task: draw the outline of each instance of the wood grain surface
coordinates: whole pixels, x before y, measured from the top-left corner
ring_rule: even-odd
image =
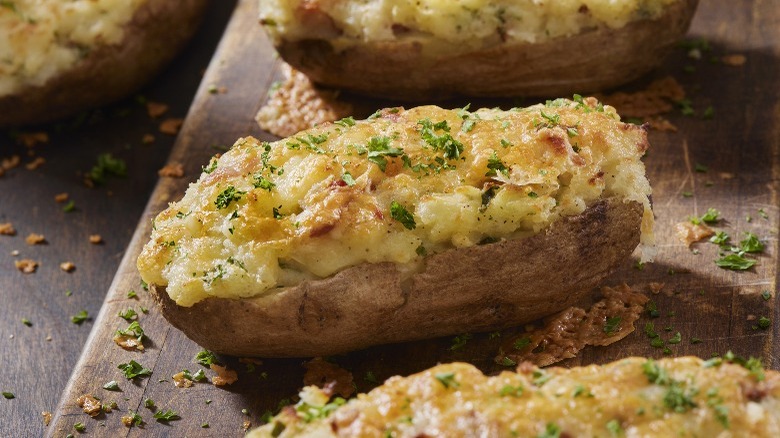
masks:
[[[706,357],[731,350],[740,355],[761,357],[770,368],[780,368],[780,352],[774,340],[777,329],[778,215],[780,179],[780,71],[780,12],[771,1],[743,1],[713,0],[702,3],[691,32],[693,38],[705,38],[711,46],[698,60],[690,57],[687,49],[679,48],[660,70],[626,89],[640,89],[653,79],[673,75],[687,90],[695,114],[686,116],[676,109],[667,116],[679,131],[650,133],[651,148],[645,160],[653,188],[659,254],[655,262],[637,270],[633,259],[605,282],[609,285],[624,283],[648,294],[660,310],[657,319],[644,315],[637,323],[638,330],[620,342],[606,347],[589,347],[562,366],[601,363],[632,355],[662,357],[664,350],[652,347],[641,327],[652,321],[664,341],[681,332],[681,343],[666,343],[671,356],[692,354]],[[247,423],[258,426],[265,411],[275,412],[281,402],[292,400],[302,385],[305,359],[265,360],[260,364],[240,363],[237,358],[220,358],[225,364],[239,372],[239,381],[220,389],[209,383],[196,383],[190,388],[175,388],[171,377],[184,369],[202,369],[192,359],[202,349],[169,325],[155,310],[147,293],[141,292],[134,262],[150,231],[150,219],[183,192],[214,152],[213,145],[231,145],[236,138],[250,134],[266,139],[274,138],[258,129],[252,119],[278,74],[279,63],[256,21],[255,0],[240,1],[202,83],[169,160],[184,165],[185,179],[163,179],[157,186],[121,263],[82,355],[47,431],[50,436],[66,436],[77,422],[84,422],[88,434],[103,436],[241,436]],[[441,362],[468,361],[491,373],[502,368],[493,361],[500,341],[476,334],[463,348],[452,350],[452,338],[373,348],[330,359],[352,372],[357,389],[366,391],[376,384],[368,378],[369,372],[380,381],[395,374],[408,374]],[[711,208],[719,209],[722,219],[714,226],[739,240],[747,230],[758,235],[766,246],[755,267],[742,273],[716,268],[717,245],[702,242],[689,249],[675,237],[674,225]],[[150,307],[150,311],[138,318],[150,340],[144,353],[124,351],[110,341],[115,331],[128,325],[116,315],[127,307]],[[118,405],[118,410],[90,419],[74,402],[78,396],[89,393]],[[126,380],[116,366],[134,359],[154,372],[149,378]],[[144,407],[145,399],[153,400],[158,410],[175,410],[181,419],[162,423],[153,419],[154,410]],[[129,411],[137,412],[145,421],[140,427],[126,428],[119,419]],[[746,64],[734,67],[720,61],[722,55],[744,55]],[[103,383],[117,381],[122,392],[102,390]],[[764,330],[756,326],[759,317],[769,317],[772,324]],[[228,88],[225,94],[208,93],[211,84]],[[664,283],[659,294],[649,293],[649,283]],[[129,289],[140,291],[138,299],[126,298]],[[710,105],[714,111],[712,119],[703,116]],[[447,102],[451,106],[462,106],[465,102]],[[761,294],[766,290],[771,296],[767,301]],[[215,374],[205,370],[210,380]]]

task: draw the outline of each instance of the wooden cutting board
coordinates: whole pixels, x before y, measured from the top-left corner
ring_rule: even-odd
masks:
[[[612,286],[624,282],[652,297],[661,315],[651,320],[646,313],[637,323],[637,330],[622,341],[607,347],[588,347],[575,358],[561,363],[565,366],[605,362],[632,355],[660,357],[666,353],[651,346],[641,327],[651,321],[665,341],[680,331],[681,343],[667,344],[671,355],[698,355],[704,358],[731,350],[742,355],[760,356],[770,368],[780,368],[780,346],[773,341],[780,324],[776,321],[780,168],[780,85],[780,10],[768,1],[709,0],[701,3],[691,34],[708,42],[712,49],[703,51],[699,60],[690,57],[687,49],[679,48],[656,73],[626,90],[639,89],[655,78],[673,75],[686,89],[696,115],[684,116],[678,108],[668,115],[678,132],[650,132],[651,148],[645,160],[654,192],[653,196],[659,252],[655,262],[638,271],[631,260],[605,283]],[[156,188],[117,273],[89,339],[47,431],[52,437],[74,433],[73,424],[83,422],[91,436],[242,436],[246,420],[253,427],[260,424],[262,415],[294,397],[301,386],[305,359],[265,360],[260,364],[240,363],[235,357],[221,360],[239,373],[238,383],[222,388],[200,382],[189,388],[175,388],[171,376],[186,368],[193,372],[202,368],[192,358],[202,349],[168,324],[156,310],[147,292],[142,290],[134,262],[150,232],[152,217],[183,194],[189,182],[195,180],[210,157],[242,136],[253,135],[269,140],[274,138],[258,129],[253,118],[275,80],[279,79],[279,61],[257,23],[256,0],[242,0],[238,6],[199,89],[169,161],[183,164],[186,173],[183,179],[162,179]],[[441,362],[470,361],[489,373],[503,368],[493,362],[500,341],[477,334],[462,348],[452,350],[453,338],[378,347],[330,359],[353,373],[356,388],[366,391],[391,375],[412,373]],[[742,273],[716,267],[717,246],[706,242],[688,248],[675,237],[674,224],[705,213],[709,207],[719,209],[722,219],[714,228],[726,231],[738,242],[747,230],[758,235],[766,246],[755,267]],[[123,351],[111,341],[115,331],[128,325],[116,315],[129,307],[150,309],[138,319],[149,339],[144,353]],[[119,406],[117,410],[91,419],[76,404],[77,397],[88,393]],[[152,377],[127,381],[116,366],[132,359],[153,370]],[[153,400],[159,410],[175,410],[181,418],[164,424],[153,419],[153,411],[143,406],[146,399]],[[130,410],[143,416],[142,427],[125,428],[120,419]],[[731,66],[720,61],[724,55],[744,55],[745,65]],[[650,282],[665,284],[658,295],[648,292]],[[116,380],[122,392],[102,389],[103,384]],[[767,329],[756,327],[760,317],[771,318]],[[226,87],[226,93],[210,93],[214,87]],[[707,107],[713,108],[712,118],[703,117]],[[127,298],[129,290],[137,291],[138,298]],[[453,108],[466,102],[448,102]]]

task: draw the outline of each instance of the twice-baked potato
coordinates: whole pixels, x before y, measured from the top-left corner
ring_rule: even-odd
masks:
[[[168,62],[191,36],[199,24],[207,0],[88,0],[54,1],[15,0],[0,3],[0,127],[41,123],[58,119],[117,100],[140,88]]]
[[[333,354],[374,345],[514,326],[558,311],[578,301],[632,253],[639,243],[652,244],[652,217],[648,196],[651,190],[640,159],[648,146],[644,128],[620,122],[613,108],[575,95],[576,101],[560,99],[541,105],[517,109],[446,110],[433,106],[385,109],[363,122],[349,118],[323,125],[271,144],[244,137],[221,157],[210,160],[199,180],[155,219],[153,233],[138,260],[139,273],[150,286],[166,318],[199,344],[217,352],[245,356],[308,356]]]
[[[686,32],[699,0],[556,0],[552,1],[518,0],[434,0],[389,2],[356,0],[338,1],[316,0],[260,0],[260,20],[283,59],[319,84],[379,97],[415,101],[446,98],[455,95],[478,96],[556,96],[599,91],[631,81],[659,65],[666,54]]]
[[[301,399],[295,406],[285,408],[265,426],[250,432],[246,438],[308,436],[325,437],[336,436],[409,437],[432,436],[463,437],[662,437],[681,436],[704,437],[780,437],[780,372],[763,370],[759,361],[752,359],[739,365],[719,358],[704,361],[694,357],[655,360],[633,357],[601,366],[540,369],[523,363],[515,372],[505,372],[493,377],[486,377],[475,367],[462,363],[440,365],[408,377],[392,377],[380,386],[347,402],[338,397],[329,403],[329,395],[316,387],[306,387],[301,393]]]

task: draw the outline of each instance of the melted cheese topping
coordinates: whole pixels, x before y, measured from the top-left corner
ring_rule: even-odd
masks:
[[[655,361],[633,357],[602,366],[541,369],[528,366],[518,367],[518,373],[504,372],[494,377],[486,377],[475,367],[462,363],[441,365],[408,377],[393,377],[367,394],[362,394],[335,410],[337,402],[323,409],[328,397],[315,387],[305,388],[295,409],[286,409],[267,425],[250,433],[247,438],[306,436],[382,436],[405,437],[432,436],[465,437],[472,436],[569,437],[670,437],[679,436],[702,437],[774,437],[780,435],[780,374],[769,371],[761,382],[745,368],[733,364],[711,365],[697,358],[687,357]]]
[[[12,94],[28,86],[40,86],[63,71],[70,69],[96,46],[118,44],[123,40],[125,26],[132,18],[136,10],[149,0],[9,0],[0,2],[0,96]]]
[[[364,0],[337,1],[327,0],[259,0],[261,22],[274,40],[278,43],[283,40],[328,39],[337,50],[359,44],[410,39],[424,46],[445,42],[449,48],[457,50],[475,50],[502,42],[517,43],[539,43],[550,39],[575,35],[590,29],[607,28],[618,29],[633,21],[644,19],[655,19],[661,15],[665,7],[680,0],[558,0],[552,1],[530,0],[404,0],[398,1]]]
[[[475,112],[442,109],[434,106],[385,110],[366,121],[347,120],[326,124],[270,144],[251,138],[240,139],[227,153],[211,161],[198,181],[189,187],[182,200],[173,203],[156,218],[154,230],[137,263],[144,281],[163,286],[178,305],[189,306],[207,297],[252,297],[311,278],[324,278],[348,267],[366,263],[393,262],[409,272],[420,267],[425,254],[506,238],[522,238],[539,232],[561,217],[580,214],[595,200],[611,196],[645,205],[642,242],[652,243],[652,217],[648,197],[651,190],[640,159],[648,145],[643,128],[620,122],[612,107],[602,106],[593,99],[576,102],[560,98],[545,105],[507,111],[486,108]]]

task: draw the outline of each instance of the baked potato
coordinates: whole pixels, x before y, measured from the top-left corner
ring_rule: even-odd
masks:
[[[645,129],[620,122],[613,108],[576,96],[576,101],[561,98],[543,105],[515,109],[447,110],[433,106],[384,109],[363,122],[349,118],[319,126],[274,143],[242,138],[225,154],[210,161],[199,180],[155,219],[151,238],[138,258],[138,268],[160,305],[165,318],[202,346],[224,354],[271,357],[330,355],[370,346],[475,331],[488,331],[524,323],[558,311],[581,299],[633,252],[640,242],[652,246],[652,214],[648,197],[651,191],[640,159],[648,146]]]
[[[456,95],[504,97],[511,96],[556,96],[599,91],[631,81],[659,65],[666,54],[686,32],[699,0],[559,0],[542,2],[531,0],[436,0],[388,2],[375,1],[281,0],[260,0],[260,21],[283,59],[319,84],[377,97],[415,101],[448,98]]]
[[[178,51],[196,30],[207,0],[98,0],[53,1],[13,0],[0,3],[0,127],[6,127],[42,123],[58,119],[120,99],[138,89],[160,70]]]
[[[266,425],[249,433],[246,438],[308,436],[325,437],[336,436],[409,437],[432,436],[463,437],[479,436],[484,437],[666,437],[677,436],[712,437],[720,436],[767,437],[780,436],[780,372],[764,371],[758,360],[741,361],[741,365],[717,358],[704,361],[694,357],[655,360],[633,357],[601,366],[541,369],[525,364],[519,366],[516,373],[509,371],[487,378],[476,367],[462,363],[440,365],[408,377],[392,377],[379,387],[346,402],[338,397],[329,403],[329,395],[316,387],[304,387],[297,405],[285,408]]]

